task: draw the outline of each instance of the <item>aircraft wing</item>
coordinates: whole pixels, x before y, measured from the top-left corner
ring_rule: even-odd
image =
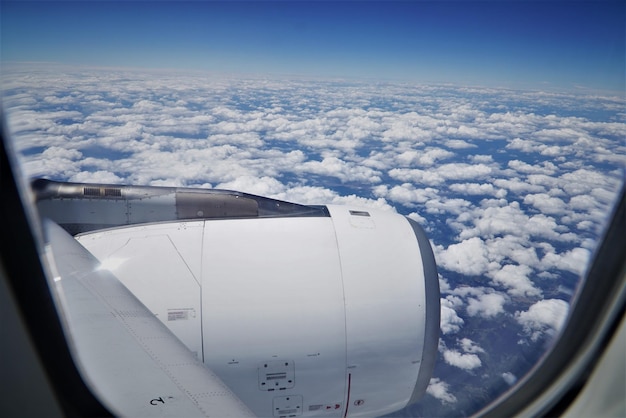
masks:
[[[49,220],[43,220],[50,263],[54,276],[54,286],[65,313],[66,332],[78,366],[90,387],[114,414],[130,416],[200,416],[241,417],[253,415],[246,405],[213,373],[205,366],[108,270],[100,268],[98,260],[57,224]],[[98,385],[90,383],[97,376]]]

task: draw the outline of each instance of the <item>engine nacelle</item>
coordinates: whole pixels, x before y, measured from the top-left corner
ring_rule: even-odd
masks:
[[[326,206],[316,214],[302,216],[249,217],[179,220],[120,227],[81,234],[76,238],[109,269],[259,416],[374,416],[393,412],[419,399],[426,390],[436,360],[439,331],[439,287],[433,253],[424,232],[415,222],[395,213],[339,206]]]

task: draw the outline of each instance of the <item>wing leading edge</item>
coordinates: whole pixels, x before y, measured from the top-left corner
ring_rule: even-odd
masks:
[[[54,273],[54,285],[65,315],[66,330],[77,364],[89,386],[109,408],[117,414],[131,416],[208,416],[233,417],[254,416],[244,403],[213,373],[207,368],[109,271],[101,268],[97,259],[54,222],[45,219],[44,228]]]

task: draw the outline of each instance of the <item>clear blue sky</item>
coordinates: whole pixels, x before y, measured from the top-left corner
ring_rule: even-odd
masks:
[[[84,65],[190,69],[247,73],[297,74],[311,76],[367,77],[429,82],[564,88],[582,87],[624,91],[626,42],[626,2],[545,1],[378,2],[160,2],[152,1],[130,2],[0,2],[2,62],[42,61]]]

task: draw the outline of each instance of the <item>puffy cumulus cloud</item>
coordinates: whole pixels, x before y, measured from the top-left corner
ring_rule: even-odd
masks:
[[[443,352],[444,361],[448,364],[452,366],[460,368],[466,370],[471,370],[479,367],[483,364],[477,354],[471,354],[461,353],[456,350],[447,350]]]
[[[575,274],[582,275],[585,271],[591,258],[591,252],[589,249],[577,247],[560,254],[553,252],[547,252],[540,262],[542,266],[547,269],[554,268],[569,271]]]
[[[509,235],[519,237],[527,241],[532,237],[540,237],[560,241],[570,241],[572,237],[561,233],[559,227],[554,218],[541,214],[530,216],[521,208],[518,202],[509,202],[505,200],[491,201],[486,200],[482,202],[484,207],[475,208],[465,216],[457,219],[457,226],[460,238],[479,237],[492,238]]]
[[[510,150],[518,150],[527,153],[540,153],[548,147],[544,145],[537,141],[527,139],[515,138],[506,145],[506,148]]]
[[[381,185],[377,186],[372,189],[375,196],[385,198],[408,207],[414,207],[418,204],[424,204],[429,201],[438,200],[440,198],[437,190],[429,187],[423,188],[417,188],[413,185],[409,183],[402,183],[404,184],[394,186],[390,188],[386,185]]]
[[[518,160],[509,161],[508,166],[513,169],[520,173],[535,174],[541,174],[552,175],[558,171],[558,167],[551,162],[547,161],[540,165],[532,165],[522,161]]]
[[[540,116],[535,114],[532,118],[533,130],[517,137],[507,145],[507,148],[519,150],[528,153],[536,153],[547,156],[554,156],[563,162],[566,156],[583,157],[585,152],[593,151],[593,156],[588,156],[595,161],[618,160],[610,158],[607,152],[610,137],[623,137],[626,132],[626,127],[623,123],[605,122],[592,122],[579,117],[558,117],[554,115]],[[618,147],[623,157],[623,150]]]
[[[334,197],[331,201],[326,203],[341,205],[347,205],[355,207],[368,208],[395,212],[395,208],[388,204],[385,199],[380,198],[376,199],[370,199],[352,194],[345,196],[339,196]]]
[[[458,215],[466,212],[469,207],[473,206],[471,202],[467,200],[458,198],[454,199],[443,198],[439,200],[430,200],[425,203],[426,212],[430,214],[437,214],[448,213]]]
[[[563,174],[558,179],[562,188],[570,195],[572,196],[591,193],[596,189],[613,190],[617,188],[619,184],[619,180],[613,177],[598,171],[586,169],[579,169],[572,172]]]
[[[440,291],[441,294],[445,294],[450,293],[451,287],[449,281],[445,278],[439,273],[438,275],[438,279]]]
[[[486,272],[488,268],[489,261],[487,257],[487,248],[483,240],[477,237],[473,237],[456,244],[452,244],[445,249],[439,246],[435,247],[435,253],[439,265],[446,269],[467,275],[474,276],[480,275]]]
[[[308,161],[293,168],[295,172],[315,174],[339,178],[343,182],[356,182],[377,183],[381,183],[381,173],[368,167],[361,166],[351,163],[345,161],[335,157],[328,157],[320,161]]]
[[[427,222],[426,218],[415,212],[411,212],[410,214],[406,215],[409,218],[417,222],[424,228],[428,228]]]
[[[480,179],[485,177],[492,173],[493,169],[491,167],[481,163],[478,164],[450,163],[439,166],[437,170],[443,177],[449,180],[457,180]]]
[[[476,145],[468,142],[464,140],[460,140],[456,139],[457,140],[449,140],[444,142],[444,145],[448,147],[449,148],[456,149],[460,149],[475,148],[478,146]]]
[[[213,144],[227,144],[238,145],[246,147],[260,147],[264,145],[263,141],[260,137],[258,133],[254,132],[246,132],[248,133],[225,134],[220,134],[212,135],[208,137],[208,141]]]
[[[510,386],[514,385],[517,381],[517,378],[513,373],[509,372],[505,372],[501,374],[501,376],[506,383]]]
[[[547,299],[538,301],[534,304],[526,311],[516,311],[515,318],[519,324],[523,327],[525,333],[530,336],[532,341],[536,341],[545,334],[552,335],[560,330],[564,324],[569,310],[569,304],[563,300],[557,299]]]
[[[529,266],[523,265],[504,265],[503,267],[497,270],[488,272],[487,275],[493,279],[493,284],[497,286],[501,286],[507,289],[507,291],[511,296],[524,297],[538,297],[542,295],[541,290],[533,284],[529,277],[533,270]]]
[[[434,170],[408,169],[391,169],[388,173],[391,178],[403,182],[421,185],[435,186],[442,185],[445,181],[444,177]]]
[[[49,160],[57,159],[71,161],[80,159],[83,155],[80,151],[73,149],[68,149],[54,146],[48,148],[43,151],[42,155],[43,159],[51,159]]]
[[[517,194],[533,193],[537,193],[544,192],[546,189],[540,185],[528,183],[527,181],[523,181],[518,178],[508,178],[504,179],[500,178],[495,180],[493,184],[498,187],[509,190]]]
[[[396,211],[384,198],[372,199],[362,197],[354,194],[346,195],[341,195],[335,191],[327,188],[311,186],[285,186],[283,191],[278,191],[281,183],[275,183],[277,186],[273,193],[264,195],[269,197],[301,204],[312,205],[322,205],[326,204],[347,205],[356,207],[374,209],[388,211]]]
[[[124,180],[113,173],[108,171],[96,171],[94,172],[82,171],[75,174],[70,177],[69,181],[73,182],[96,183],[123,184]]]
[[[221,183],[216,186],[216,188],[221,189],[234,190],[257,195],[268,196],[273,196],[284,192],[285,187],[282,183],[275,179],[270,177],[263,177],[259,178],[251,176],[242,176],[229,182]]]
[[[480,347],[480,346],[470,339],[468,338],[463,338],[459,340],[459,344],[462,349],[465,353],[485,353],[485,350]]]
[[[487,294],[482,294],[476,297],[469,297],[467,300],[467,313],[471,316],[479,316],[485,318],[492,318],[504,312],[504,305],[507,299],[505,296],[499,293],[489,293]]]
[[[597,199],[590,195],[584,194],[586,195],[578,195],[571,197],[568,204],[570,208],[574,210],[585,211],[589,212],[597,208],[600,204]]]
[[[454,157],[455,153],[439,148],[428,148],[424,150],[407,150],[397,155],[396,158],[398,165],[403,166],[424,166],[429,167],[440,161]]]
[[[53,178],[58,177],[68,178],[75,175],[81,171],[79,167],[83,154],[79,151],[75,149],[68,149],[56,146],[52,146],[43,151],[40,158],[27,157],[24,162],[25,171],[31,176],[45,176]]]
[[[504,263],[507,259],[519,264],[535,267],[540,267],[540,261],[535,247],[529,246],[533,244],[523,237],[512,235],[506,235],[504,236],[486,240],[486,244],[488,248],[489,255],[489,259],[500,264]]]
[[[431,379],[427,388],[426,393],[441,401],[442,403],[447,404],[456,403],[457,399],[450,391],[450,385],[438,378],[431,378]]]
[[[466,370],[472,370],[482,366],[482,362],[478,354],[485,353],[485,351],[477,344],[469,338],[463,338],[457,341],[457,347],[460,349],[448,349],[444,344],[440,344],[439,348],[443,355],[444,361],[448,364],[455,367]]]
[[[388,142],[394,142],[399,140],[410,139],[416,140],[418,144],[429,141],[434,137],[433,128],[440,124],[441,122],[429,116],[421,116],[414,112],[410,112],[399,115],[401,116],[394,118],[388,122],[382,136],[383,141]]]
[[[509,235],[524,236],[524,224],[529,222],[529,217],[522,211],[517,202],[500,206],[500,204],[506,202],[494,202],[495,206],[488,205],[487,207],[474,209],[471,213],[457,219],[461,224],[459,236],[464,239],[479,236],[491,238],[501,235]]]
[[[485,183],[481,184],[477,183],[453,183],[448,187],[453,191],[465,195],[486,195],[493,196],[499,198],[504,198],[508,192],[504,189],[500,189],[496,188],[493,184],[489,183]]]
[[[455,309],[458,309],[462,304],[461,300],[452,296],[449,296],[445,298],[441,298],[440,303],[441,311],[440,326],[442,334],[452,334],[458,332],[464,324],[464,320],[459,317]]]
[[[562,182],[556,177],[543,174],[528,174],[526,178],[529,183],[535,185],[543,186],[545,190],[557,189],[562,187]]]
[[[543,213],[550,214],[563,214],[567,211],[565,202],[559,198],[555,197],[551,197],[550,195],[543,193],[539,194],[531,194],[527,195],[524,199],[524,203],[532,205]]]
[[[473,163],[476,164],[490,164],[494,162],[493,156],[491,155],[484,155],[480,154],[478,155],[472,155],[468,156],[468,160]]]
[[[292,187],[281,193],[275,194],[271,197],[282,200],[303,204],[327,204],[332,202],[340,197],[338,193],[327,188],[312,186],[298,186],[296,187]]]
[[[450,180],[460,180],[481,179],[486,177],[492,172],[492,168],[484,164],[448,163],[433,168],[428,170],[416,169],[406,169],[400,168],[389,170],[389,176],[400,181],[409,182],[434,186],[440,185]]]

